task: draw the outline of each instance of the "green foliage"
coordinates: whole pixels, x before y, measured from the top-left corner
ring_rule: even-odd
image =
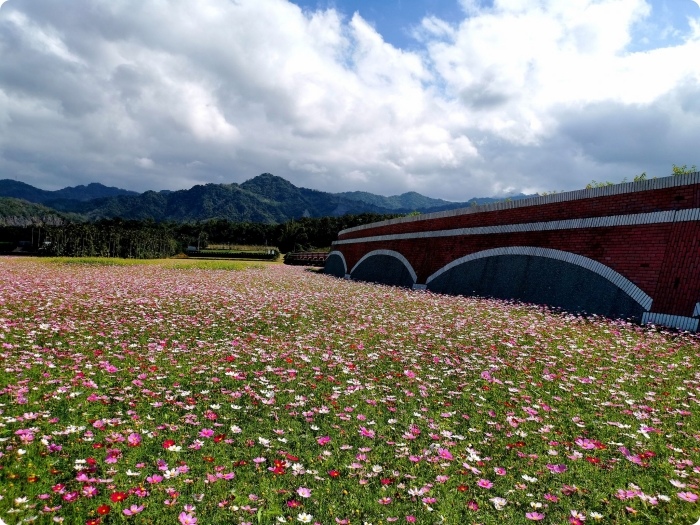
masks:
[[[697,168],[694,164],[689,169],[686,165],[678,166],[674,164],[672,166],[672,172],[673,176],[691,174],[697,172]]]
[[[180,246],[168,225],[151,223],[129,222],[114,220],[88,224],[84,223],[72,223],[46,228],[46,239],[49,243],[41,248],[44,255],[79,257],[107,257],[143,259],[168,257],[180,252]]]
[[[585,188],[588,189],[605,187],[610,186],[612,186],[616,183],[608,182],[610,181],[601,182],[593,180],[588,184],[587,184]]]
[[[51,256],[90,257],[163,258],[185,251],[189,245],[203,249],[210,244],[225,244],[254,245],[279,249],[283,253],[331,246],[336,239],[339,231],[356,226],[402,216],[397,214],[385,215],[369,213],[337,217],[303,218],[286,222],[282,224],[238,223],[220,219],[186,224],[158,223],[151,221],[108,219],[90,223],[68,222],[36,226],[32,222],[18,226],[0,226],[0,241],[5,243],[3,251],[10,251],[22,241],[31,241],[31,247],[40,254]],[[242,257],[253,257],[249,254]]]

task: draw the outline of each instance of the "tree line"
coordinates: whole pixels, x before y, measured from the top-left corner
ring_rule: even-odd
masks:
[[[0,224],[0,251],[8,252],[18,246],[23,246],[26,251],[49,256],[143,258],[165,258],[184,252],[191,246],[202,249],[211,244],[238,244],[277,247],[282,253],[329,248],[341,230],[359,225],[402,216],[366,213],[337,217],[302,218],[279,224],[267,224],[247,222],[238,223],[220,219],[190,223],[178,223],[114,219],[104,219],[93,222],[80,222],[65,220],[46,221],[38,217],[25,220],[19,225],[10,221]]]

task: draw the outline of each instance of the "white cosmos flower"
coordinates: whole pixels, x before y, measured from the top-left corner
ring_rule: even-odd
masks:
[[[503,498],[499,497],[495,497],[488,500],[492,502],[496,510],[502,510],[505,506],[507,504],[507,500]]]

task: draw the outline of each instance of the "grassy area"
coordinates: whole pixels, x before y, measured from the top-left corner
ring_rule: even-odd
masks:
[[[242,270],[250,268],[262,268],[268,262],[260,261],[220,260],[196,260],[184,258],[164,259],[130,259],[108,258],[86,257],[81,258],[63,257],[44,258],[43,260],[49,263],[67,266],[84,266],[107,267],[155,266],[168,268],[187,269],[235,270]]]
[[[0,519],[5,523],[136,524],[263,524],[296,523],[386,525],[392,523],[523,524],[535,521],[557,524],[693,524],[700,515],[700,341],[697,336],[647,329],[622,323],[555,314],[543,308],[482,299],[443,296],[331,278],[302,268],[271,264],[232,273],[201,266],[183,273],[180,261],[134,262],[112,265],[0,258]]]

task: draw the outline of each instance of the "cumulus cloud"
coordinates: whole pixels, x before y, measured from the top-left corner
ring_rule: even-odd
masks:
[[[654,19],[656,6],[642,0],[495,0],[487,5],[475,0],[462,0],[464,19],[447,21],[428,16],[411,30],[418,45],[409,51],[389,45],[361,13],[344,13],[336,9],[305,11],[287,0],[172,0],[166,4],[152,0],[0,0],[0,178],[16,178],[48,189],[95,181],[137,190],[185,188],[203,182],[240,182],[263,172],[272,172],[302,186],[329,191],[362,190],[391,195],[411,190],[455,201],[477,196],[581,187],[591,180],[618,180],[643,172],[666,176],[672,163],[697,164],[692,136],[699,137],[700,10],[693,8],[672,46],[638,49],[640,27]]]

